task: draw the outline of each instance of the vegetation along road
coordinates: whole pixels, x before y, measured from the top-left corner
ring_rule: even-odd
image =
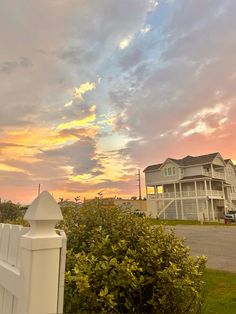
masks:
[[[234,272],[236,273],[236,252],[235,248],[236,238],[236,228],[232,226],[193,226],[178,225],[173,227],[177,236],[184,237],[187,245],[191,248],[192,255],[207,255],[207,267],[209,268],[222,270]]]

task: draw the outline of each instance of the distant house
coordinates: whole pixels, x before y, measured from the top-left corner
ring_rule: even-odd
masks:
[[[127,199],[112,197],[108,198],[102,198],[102,205],[108,208],[112,208],[113,206],[117,206],[122,209],[127,209],[131,211],[131,212],[147,214],[146,200],[131,199]],[[93,199],[88,199],[83,202],[86,203],[92,202],[95,200]]]
[[[146,200],[130,199],[114,199],[114,205],[118,206],[125,209],[130,209],[131,212],[137,212],[142,213],[146,215],[147,215],[147,202]]]
[[[223,217],[224,213],[232,209],[236,209],[236,167],[230,159],[223,159],[219,152],[206,155],[198,156],[187,156],[181,159],[167,158],[163,163],[149,166],[144,170],[146,187],[147,201],[147,212],[150,216],[164,219],[215,220]]]

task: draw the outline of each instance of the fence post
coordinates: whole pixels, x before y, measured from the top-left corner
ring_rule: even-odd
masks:
[[[44,314],[53,313],[57,313],[58,309],[59,266],[60,262],[60,249],[62,246],[62,238],[56,233],[54,228],[56,223],[62,219],[61,210],[56,202],[49,192],[44,191],[35,199],[28,209],[24,218],[29,222],[31,227],[28,233],[21,237],[21,263],[22,295],[19,307],[18,312],[23,313],[28,313],[32,314],[37,313]]]

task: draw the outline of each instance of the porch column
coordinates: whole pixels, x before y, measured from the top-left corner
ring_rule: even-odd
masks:
[[[208,181],[204,180],[205,194],[207,197],[207,182]]]
[[[225,215],[226,213],[226,198],[224,190],[223,180],[222,182],[222,185],[223,197],[224,211]]]
[[[210,221],[209,208],[208,201],[208,197],[206,197],[206,205],[207,215],[208,221]]]
[[[175,199],[175,203],[176,215],[176,219],[178,219],[178,214],[177,201],[176,189],[176,185],[174,182],[174,187]]]
[[[215,176],[214,175],[214,171],[212,163],[211,165],[211,177]]]
[[[197,184],[195,180],[194,182],[195,192],[195,197],[196,203],[197,215],[199,221],[199,207],[197,195]]]
[[[181,207],[181,209],[182,221],[184,219],[183,204],[183,200],[182,196],[183,198],[182,191],[182,184],[183,183],[179,182],[180,192]]]
[[[213,195],[212,190],[212,184],[211,180],[209,180],[210,188],[210,195],[212,196]]]
[[[154,192],[155,198],[156,200],[158,196],[157,193],[157,186],[155,184],[154,188]]]
[[[213,199],[211,199],[211,203],[212,217],[213,221],[215,221],[215,214],[214,210]]]

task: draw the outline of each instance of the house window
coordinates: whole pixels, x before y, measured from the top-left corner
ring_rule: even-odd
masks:
[[[157,193],[159,194],[163,193],[163,186],[158,186],[157,189]]]
[[[176,167],[167,167],[165,168],[164,169],[164,175],[167,176],[175,176],[176,174]]]
[[[155,192],[154,187],[151,186],[147,186],[147,194],[152,194],[150,195],[155,194]]]

